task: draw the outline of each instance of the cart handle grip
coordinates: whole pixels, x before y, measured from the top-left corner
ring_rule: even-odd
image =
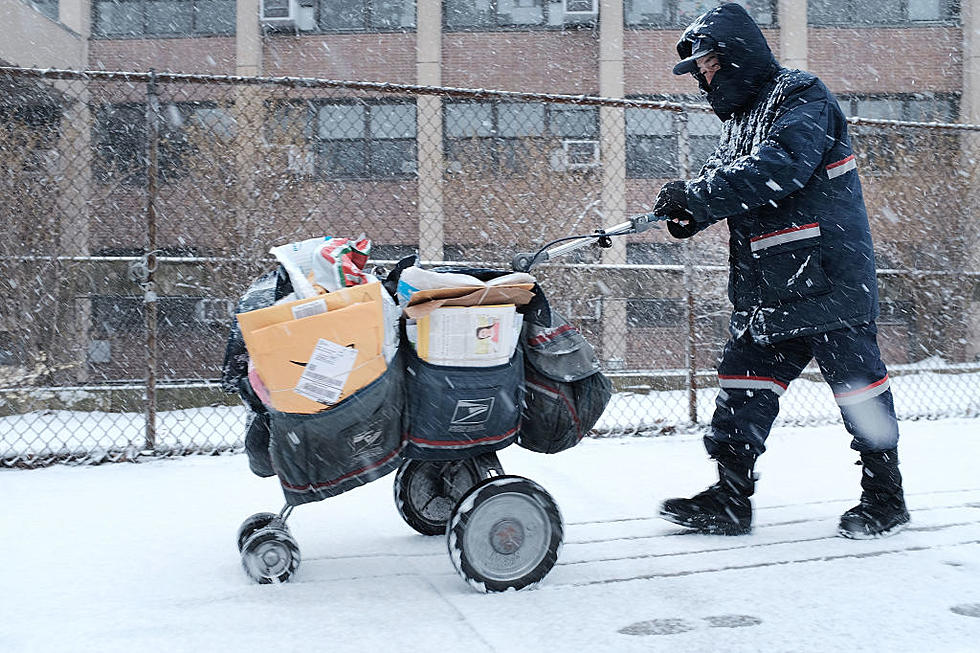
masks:
[[[598,229],[593,234],[578,235],[561,238],[549,242],[535,253],[527,252],[521,252],[514,256],[511,263],[512,270],[522,272],[528,272],[533,266],[583,248],[597,242],[604,246],[602,241],[612,236],[617,236],[641,233],[655,226],[657,222],[668,219],[668,217],[652,213],[647,213],[631,217],[625,222],[603,229]]]

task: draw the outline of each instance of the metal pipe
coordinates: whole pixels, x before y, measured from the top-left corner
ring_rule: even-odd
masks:
[[[684,259],[684,286],[686,298],[686,310],[688,331],[685,350],[689,419],[694,424],[698,423],[697,404],[697,364],[696,355],[697,351],[696,336],[694,273],[694,253],[692,241],[689,239],[683,243]],[[690,142],[688,124],[688,115],[684,113],[676,113],[674,119],[678,142],[678,154],[679,174],[682,179],[690,178]]]
[[[156,259],[157,247],[156,203],[158,194],[159,156],[159,126],[160,110],[158,90],[154,71],[151,70],[147,86],[147,103],[145,112],[147,135],[147,194],[146,217],[147,236],[145,257],[146,261],[146,280],[143,285],[144,295],[144,312],[146,332],[146,369],[145,410],[146,416],[144,448],[148,451],[154,451],[156,447],[156,414],[157,332],[157,312],[158,306],[154,276],[157,263]]]

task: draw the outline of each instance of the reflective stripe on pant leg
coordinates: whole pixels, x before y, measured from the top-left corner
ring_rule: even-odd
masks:
[[[787,388],[790,381],[797,377],[810,358],[809,350],[805,341],[793,340],[763,346],[745,337],[727,343],[718,371],[719,391],[711,424],[711,431],[704,439],[706,449],[711,456],[728,452],[745,451],[757,456],[765,451],[765,442],[779,409],[779,398]]]
[[[872,322],[861,326],[833,331],[813,337],[813,351],[824,377],[832,389],[847,431],[853,436],[851,447],[857,451],[868,452],[889,450],[897,446],[899,435],[889,378],[876,341],[877,326]]]

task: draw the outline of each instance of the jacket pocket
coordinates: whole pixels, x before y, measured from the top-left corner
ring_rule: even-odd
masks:
[[[752,256],[756,266],[761,298],[763,305],[781,304],[828,292],[832,286],[822,267],[820,227],[816,222],[759,235],[751,239]]]

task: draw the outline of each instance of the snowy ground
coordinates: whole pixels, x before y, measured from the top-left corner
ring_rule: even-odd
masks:
[[[233,535],[248,514],[279,507],[282,499],[275,480],[251,476],[244,455],[187,458],[144,463],[0,471],[5,516],[0,523],[0,652],[20,652],[207,651],[648,651],[979,651],[980,633],[980,420],[903,422],[902,457],[913,527],[893,538],[862,543],[835,537],[836,517],[857,498],[859,471],[841,426],[776,429],[761,461],[755,533],[737,538],[691,535],[654,517],[660,499],[701,490],[714,474],[695,435],[595,440],[556,456],[540,456],[512,447],[500,453],[507,471],[535,479],[551,492],[565,513],[566,541],[556,568],[536,590],[496,595],[475,594],[454,572],[442,538],[419,536],[400,520],[391,498],[392,475],[334,499],[298,508],[289,521],[304,558],[293,582],[277,586],[251,585],[241,570]]]

